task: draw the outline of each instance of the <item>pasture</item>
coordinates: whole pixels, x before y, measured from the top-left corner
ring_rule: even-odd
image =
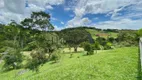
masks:
[[[60,53],[61,57],[61,58],[58,63],[53,63],[52,61],[48,62],[39,68],[40,69],[38,73],[33,72],[28,70],[21,69],[17,70],[13,70],[6,72],[0,72],[0,80],[137,80],[138,71],[138,49],[135,47],[123,47],[125,48],[121,48],[110,50],[106,50],[98,51],[98,53],[93,55],[87,56],[84,55],[84,51],[76,52],[78,53],[73,53],[73,57],[71,59],[70,57],[70,53],[68,52]],[[23,70],[23,73],[19,73],[22,72]],[[2,63],[0,66],[1,67]],[[67,52],[67,49],[66,50]],[[68,54],[65,54],[66,53]]]

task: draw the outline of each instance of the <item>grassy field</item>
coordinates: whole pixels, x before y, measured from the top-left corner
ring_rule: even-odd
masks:
[[[17,74],[22,71],[24,70],[22,69],[18,70],[14,70],[7,72],[0,72],[0,80],[137,80],[137,76],[138,72],[137,70],[138,50],[136,47],[131,47],[127,48],[120,48],[112,50],[110,50],[98,51],[98,53],[90,56],[84,56],[84,52],[80,52],[76,53],[73,54],[73,58],[68,58],[71,56],[68,54],[61,54],[62,57],[58,63],[54,63],[50,62],[47,63],[41,67],[40,68],[40,72],[36,73],[35,73],[31,71],[25,71],[25,73],[21,74]]]
[[[109,32],[105,33],[103,31],[99,31],[92,29],[86,29],[92,36],[93,39],[96,39],[98,37],[96,35],[98,34],[106,34],[106,37],[105,35],[100,37],[102,37],[107,38],[108,36],[107,35],[110,35],[110,37],[116,38],[118,34],[118,33],[113,32]]]

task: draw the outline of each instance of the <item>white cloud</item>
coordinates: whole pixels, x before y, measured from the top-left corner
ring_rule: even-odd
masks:
[[[112,20],[118,20],[118,22],[120,22],[124,20],[124,18],[130,18],[142,15],[142,12],[140,13],[138,15],[137,13],[129,14],[122,16],[121,17],[121,13],[118,12],[122,11],[125,7],[133,5],[131,6],[133,7],[129,8],[130,11],[131,9],[131,11],[135,9],[135,11],[140,11],[140,10],[142,11],[142,5],[142,1],[138,0],[80,0],[76,1],[76,3],[70,5],[75,5],[75,7],[71,7],[75,14],[75,17],[69,21],[68,22],[67,26],[74,26],[78,25],[76,26],[83,25],[80,23],[84,16],[84,15],[89,14],[102,14],[102,13],[104,14],[111,15],[111,19],[113,19],[109,21],[112,22],[110,21],[115,22]],[[128,25],[124,25],[129,28],[129,26],[132,27],[131,25],[127,26]],[[109,26],[105,26],[107,29],[107,27],[110,28]],[[131,22],[135,22],[136,23],[135,21],[131,21]],[[118,27],[114,26],[116,27],[111,27],[113,28]],[[103,26],[102,24],[101,26]],[[137,15],[134,15],[135,14]]]
[[[52,5],[57,5],[64,4],[64,0],[28,0],[28,3],[29,7],[25,7],[26,2],[25,1],[27,0],[0,0],[0,21],[1,23],[5,23],[5,24],[9,22],[10,20],[14,20],[18,22],[21,22],[19,21],[26,17],[29,17],[31,13],[31,12],[36,11],[44,11],[46,9],[53,9]]]
[[[88,24],[92,22],[87,18],[84,18],[76,17],[71,20],[69,21],[68,22],[66,26],[67,27],[76,27],[81,26],[90,25]]]
[[[29,0],[29,3],[33,3],[38,6],[53,5],[57,5],[65,3],[64,2],[64,0]]]
[[[20,14],[14,14],[10,12],[6,12],[2,13],[2,15],[0,17],[0,22],[3,23],[7,23],[11,20],[15,20],[17,22],[21,21],[24,17]]]
[[[70,8],[66,7],[65,6],[64,10],[67,11],[72,10]]]
[[[36,12],[40,11],[44,11],[45,9],[45,8],[38,6],[34,4],[29,4],[29,7],[30,11]]]
[[[3,8],[4,6],[4,1],[2,0],[0,0],[0,8]]]
[[[25,12],[24,11],[25,4],[24,0],[3,0],[4,2],[4,6],[5,10],[10,11],[8,12],[19,13],[21,14]]]
[[[65,23],[61,21],[61,24],[63,24]]]
[[[59,20],[51,16],[51,20],[56,21],[57,21]]]
[[[59,27],[56,25],[54,25],[54,29],[55,31],[59,31],[63,29],[63,27]]]
[[[78,10],[80,10],[85,14],[89,14],[87,13],[94,14],[103,13],[107,13],[112,11],[117,12],[117,10],[121,7],[123,7],[136,3],[137,0],[79,0],[76,7],[74,9],[76,16],[78,14]]]
[[[109,21],[101,22],[97,24],[92,24],[92,26],[94,26],[98,28],[107,29],[138,29],[142,28],[141,26],[142,24],[142,19],[138,20],[124,19],[116,21]]]
[[[46,9],[52,9],[54,8],[50,5],[48,5],[47,4]]]
[[[28,0],[29,7],[25,8],[25,1],[27,0],[0,0],[0,22],[4,23],[8,23],[10,20],[14,20],[18,22],[26,17],[29,17],[32,11],[43,11],[47,9],[53,9],[53,5],[57,5],[64,4],[64,10],[68,11],[69,10],[73,10],[74,14],[69,16],[73,17],[72,19],[67,22],[66,26],[69,27],[73,27],[92,24],[90,19],[86,17],[84,17],[84,15],[89,14],[99,14],[103,13],[104,14],[111,15],[111,19],[113,20],[103,22],[96,24],[94,24],[101,28],[140,28],[141,23],[140,22],[142,18],[138,20],[133,20],[130,18],[140,18],[142,15],[142,1],[140,0]],[[119,12],[125,9],[126,9],[126,6],[129,12],[126,14],[122,15]],[[61,21],[55,18],[51,18],[51,20],[55,21],[59,21],[62,24],[66,24]],[[94,18],[95,20],[99,18]],[[130,7],[127,7],[128,6]],[[129,24],[126,24],[127,23]],[[119,25],[121,26],[118,26]],[[122,26],[124,27],[121,27]]]

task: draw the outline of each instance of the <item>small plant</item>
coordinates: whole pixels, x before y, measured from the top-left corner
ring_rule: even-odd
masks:
[[[56,64],[59,59],[60,59],[60,55],[57,53],[53,53],[50,58],[50,60],[55,62]]]
[[[48,59],[47,58],[45,53],[43,53],[43,50],[39,49],[35,49],[37,50],[33,50],[30,55],[32,56],[30,57],[32,58],[28,59],[28,63],[26,65],[26,69],[30,69],[30,70],[38,72],[39,71],[39,67],[41,64],[41,66],[46,62],[47,62]]]
[[[73,53],[71,51],[70,56],[71,59],[73,57]]]

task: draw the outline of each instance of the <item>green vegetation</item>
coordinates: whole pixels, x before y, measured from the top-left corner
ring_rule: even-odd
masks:
[[[19,73],[24,70],[23,69],[15,70],[7,72],[1,72],[0,74],[0,78],[3,80],[20,80],[24,79],[29,80],[47,80],[45,79],[54,80],[75,80],[73,79],[82,80],[122,80],[137,80],[137,74],[138,56],[138,49],[135,47],[132,47],[128,48],[120,48],[112,50],[100,51],[98,51],[98,53],[91,56],[83,56],[84,52],[80,52],[76,54],[74,54],[73,58],[69,58],[70,55],[68,54],[62,54],[62,56],[59,62],[55,64],[50,64],[53,62],[49,62],[39,68],[39,73],[36,74],[31,71],[26,71],[21,74]],[[7,77],[8,76],[10,77]]]
[[[142,37],[142,29],[138,30],[138,34],[137,32],[138,36]]]
[[[87,55],[91,55],[94,54],[94,50],[92,45],[90,43],[86,42],[86,44],[85,42],[83,47],[86,52],[87,50]]]
[[[82,42],[89,41],[88,35],[90,34],[85,30],[83,29],[68,29],[66,30],[62,30],[62,35],[61,35],[69,46],[70,47],[74,47],[74,51],[77,52],[77,49]]]
[[[30,18],[25,19],[19,23],[14,22],[16,21],[11,21],[9,24],[5,25],[0,24],[0,79],[5,80],[24,80],[22,79],[31,80],[74,80],[74,79],[81,80],[119,80],[133,80],[138,79],[135,77],[141,78],[137,75],[138,73],[137,69],[138,65],[138,49],[137,49],[139,37],[141,36],[141,28],[139,31],[135,30],[128,30],[106,29],[99,29],[91,27],[82,27],[70,28],[64,29],[60,31],[54,31],[54,26],[50,22],[50,15],[44,12],[33,12]]]
[[[92,35],[93,39],[95,39],[99,36],[100,37],[106,38],[110,37],[117,38],[118,32],[110,32],[106,31],[108,32],[105,31],[93,29],[85,29]]]

